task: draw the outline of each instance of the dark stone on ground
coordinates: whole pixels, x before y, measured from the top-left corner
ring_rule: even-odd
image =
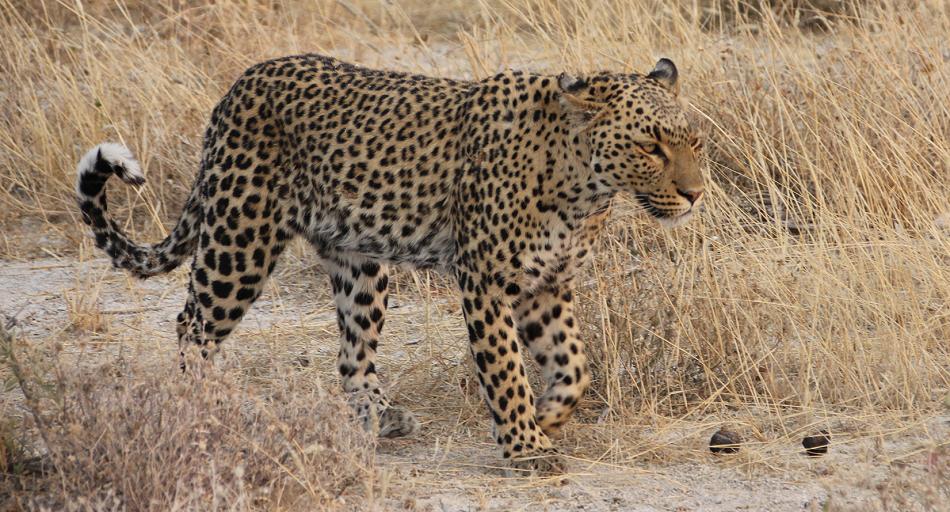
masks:
[[[709,443],[710,451],[715,454],[730,454],[738,452],[741,441],[741,437],[735,432],[723,429],[721,429],[713,434]]]
[[[822,430],[816,434],[803,437],[802,445],[805,449],[806,454],[813,457],[821,456],[827,453],[830,442],[830,433],[826,430]]]

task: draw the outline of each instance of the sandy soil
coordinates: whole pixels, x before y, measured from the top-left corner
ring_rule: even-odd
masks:
[[[424,424],[422,433],[411,439],[381,441],[379,449],[383,498],[389,508],[442,511],[521,510],[648,511],[821,510],[829,501],[842,509],[865,510],[877,502],[876,487],[894,478],[926,478],[926,449],[950,434],[950,416],[935,416],[885,434],[885,428],[872,435],[843,432],[827,457],[804,457],[795,439],[761,435],[751,447],[734,456],[713,456],[705,446],[717,423],[700,419],[679,424],[610,426],[597,423],[595,410],[567,430],[560,444],[575,457],[567,483],[501,477],[500,469],[489,466],[496,462],[476,393],[470,389],[446,405],[431,396],[405,396],[422,379],[436,379],[443,388],[466,382],[464,330],[452,296],[418,298],[408,285],[394,291],[387,336],[380,353],[384,369],[409,364],[409,370],[391,370],[387,380],[401,399],[417,411]],[[0,313],[15,317],[23,333],[34,341],[75,338],[75,323],[86,313],[97,310],[108,327],[108,336],[83,336],[83,349],[90,352],[124,350],[140,356],[164,358],[172,368],[176,363],[173,320],[184,300],[183,272],[140,282],[110,268],[105,260],[46,259],[0,263]],[[260,301],[255,305],[227,350],[240,367],[262,349],[248,340],[282,338],[288,360],[304,361],[333,380],[332,361],[336,351],[335,319],[324,278],[305,258],[304,265],[286,264]],[[620,432],[631,432],[622,444],[608,438]],[[8,391],[2,402],[13,401]]]

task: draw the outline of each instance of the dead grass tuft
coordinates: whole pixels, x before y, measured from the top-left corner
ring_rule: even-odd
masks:
[[[349,417],[349,409],[339,396],[325,392],[318,379],[285,378],[264,389],[247,388],[224,374],[213,371],[197,380],[191,375],[171,374],[170,367],[156,368],[121,360],[109,361],[90,369],[64,363],[56,354],[44,354],[16,341],[4,330],[1,351],[25,398],[24,431],[35,432],[43,448],[33,460],[6,448],[1,452],[19,491],[15,493],[21,507],[45,510],[235,510],[266,509],[295,510],[333,509],[352,510],[358,506],[351,495],[371,491],[375,476],[373,442]],[[361,496],[359,507],[372,505]]]
[[[108,332],[111,324],[109,318],[103,312],[99,303],[99,298],[103,283],[101,278],[96,278],[89,274],[77,273],[74,286],[63,291],[63,295],[66,308],[66,314],[68,321],[69,329],[81,333],[85,332],[102,334]],[[86,260],[85,255],[87,251],[84,247],[80,252],[79,261]]]

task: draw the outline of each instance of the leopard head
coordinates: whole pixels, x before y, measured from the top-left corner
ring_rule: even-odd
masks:
[[[626,192],[632,194],[645,211],[667,226],[676,226],[688,220],[703,202],[704,186],[700,165],[702,137],[688,121],[683,104],[678,97],[678,72],[672,61],[661,58],[649,74],[601,74],[579,79],[563,74],[558,79],[562,107],[568,115],[569,130],[574,134],[574,143],[587,144],[592,183],[588,185],[612,192]]]

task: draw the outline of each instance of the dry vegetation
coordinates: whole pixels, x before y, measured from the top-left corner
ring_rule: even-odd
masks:
[[[829,426],[843,444],[914,430],[950,407],[950,212],[946,194],[950,168],[950,8],[944,1],[666,1],[448,0],[444,2],[351,0],[191,2],[0,0],[0,255],[9,261],[51,256],[84,259],[84,232],[73,204],[73,168],[82,151],[103,140],[121,140],[134,150],[147,172],[148,184],[140,193],[112,186],[113,213],[140,239],[161,237],[174,220],[194,177],[203,125],[214,103],[244,67],[262,59],[297,52],[322,52],[372,66],[475,79],[509,66],[539,71],[646,70],[661,55],[676,60],[693,113],[706,130],[710,187],[705,214],[686,228],[661,232],[621,197],[597,259],[579,293],[596,379],[580,415],[584,436],[568,434],[564,444],[583,460],[622,466],[703,455],[670,444],[652,447],[633,433],[675,426],[702,435],[720,421],[730,422],[759,444],[795,443],[802,433]],[[7,395],[3,417],[0,462],[12,474],[0,488],[22,506],[38,488],[51,507],[82,495],[92,509],[119,502],[132,509],[188,508],[212,497],[221,509],[329,506],[381,492],[372,450],[342,423],[318,420],[341,415],[328,357],[299,377],[253,363],[198,388],[163,381],[169,358],[145,367],[103,351],[94,362],[76,356],[84,342],[123,346],[153,335],[154,325],[119,334],[96,309],[97,283],[77,280],[75,289],[65,291],[72,327],[22,344],[7,343]],[[386,336],[430,340],[438,330],[454,344],[414,352],[411,368],[390,370],[395,394],[432,409],[430,430],[483,429],[477,396],[457,391],[467,387],[463,330],[441,327],[460,320],[449,282],[427,273],[402,272],[396,295],[423,304],[411,324]],[[947,440],[936,439],[919,448],[873,460],[880,464],[921,460],[922,453],[937,461],[917,493],[912,485],[879,485],[881,498],[868,505],[887,509],[905,498],[918,508],[950,498],[946,477]],[[263,338],[278,355],[310,339],[331,346],[333,330],[281,325]],[[761,449],[737,463],[746,471],[779,471],[790,452]],[[296,282],[307,250],[297,247],[277,282]],[[24,461],[44,453],[51,465],[26,482]],[[154,443],[161,447],[145,454],[135,448]],[[159,484],[162,473],[180,481]],[[200,458],[181,447],[199,447]]]
[[[24,506],[52,510],[197,510],[205,507],[242,510],[265,504],[272,508],[305,510],[346,504],[340,495],[350,486],[361,489],[374,486],[374,447],[367,434],[345,422],[326,420],[345,416],[349,408],[339,396],[328,396],[317,378],[275,379],[265,394],[250,392],[242,384],[215,373],[198,380],[171,382],[153,368],[120,359],[94,364],[79,373],[63,366],[57,357],[47,358],[16,346],[4,327],[0,327],[0,347],[31,412],[24,428],[36,430],[48,451],[43,457],[14,461],[20,471],[56,472],[56,480],[29,482],[33,496],[22,501]]]

